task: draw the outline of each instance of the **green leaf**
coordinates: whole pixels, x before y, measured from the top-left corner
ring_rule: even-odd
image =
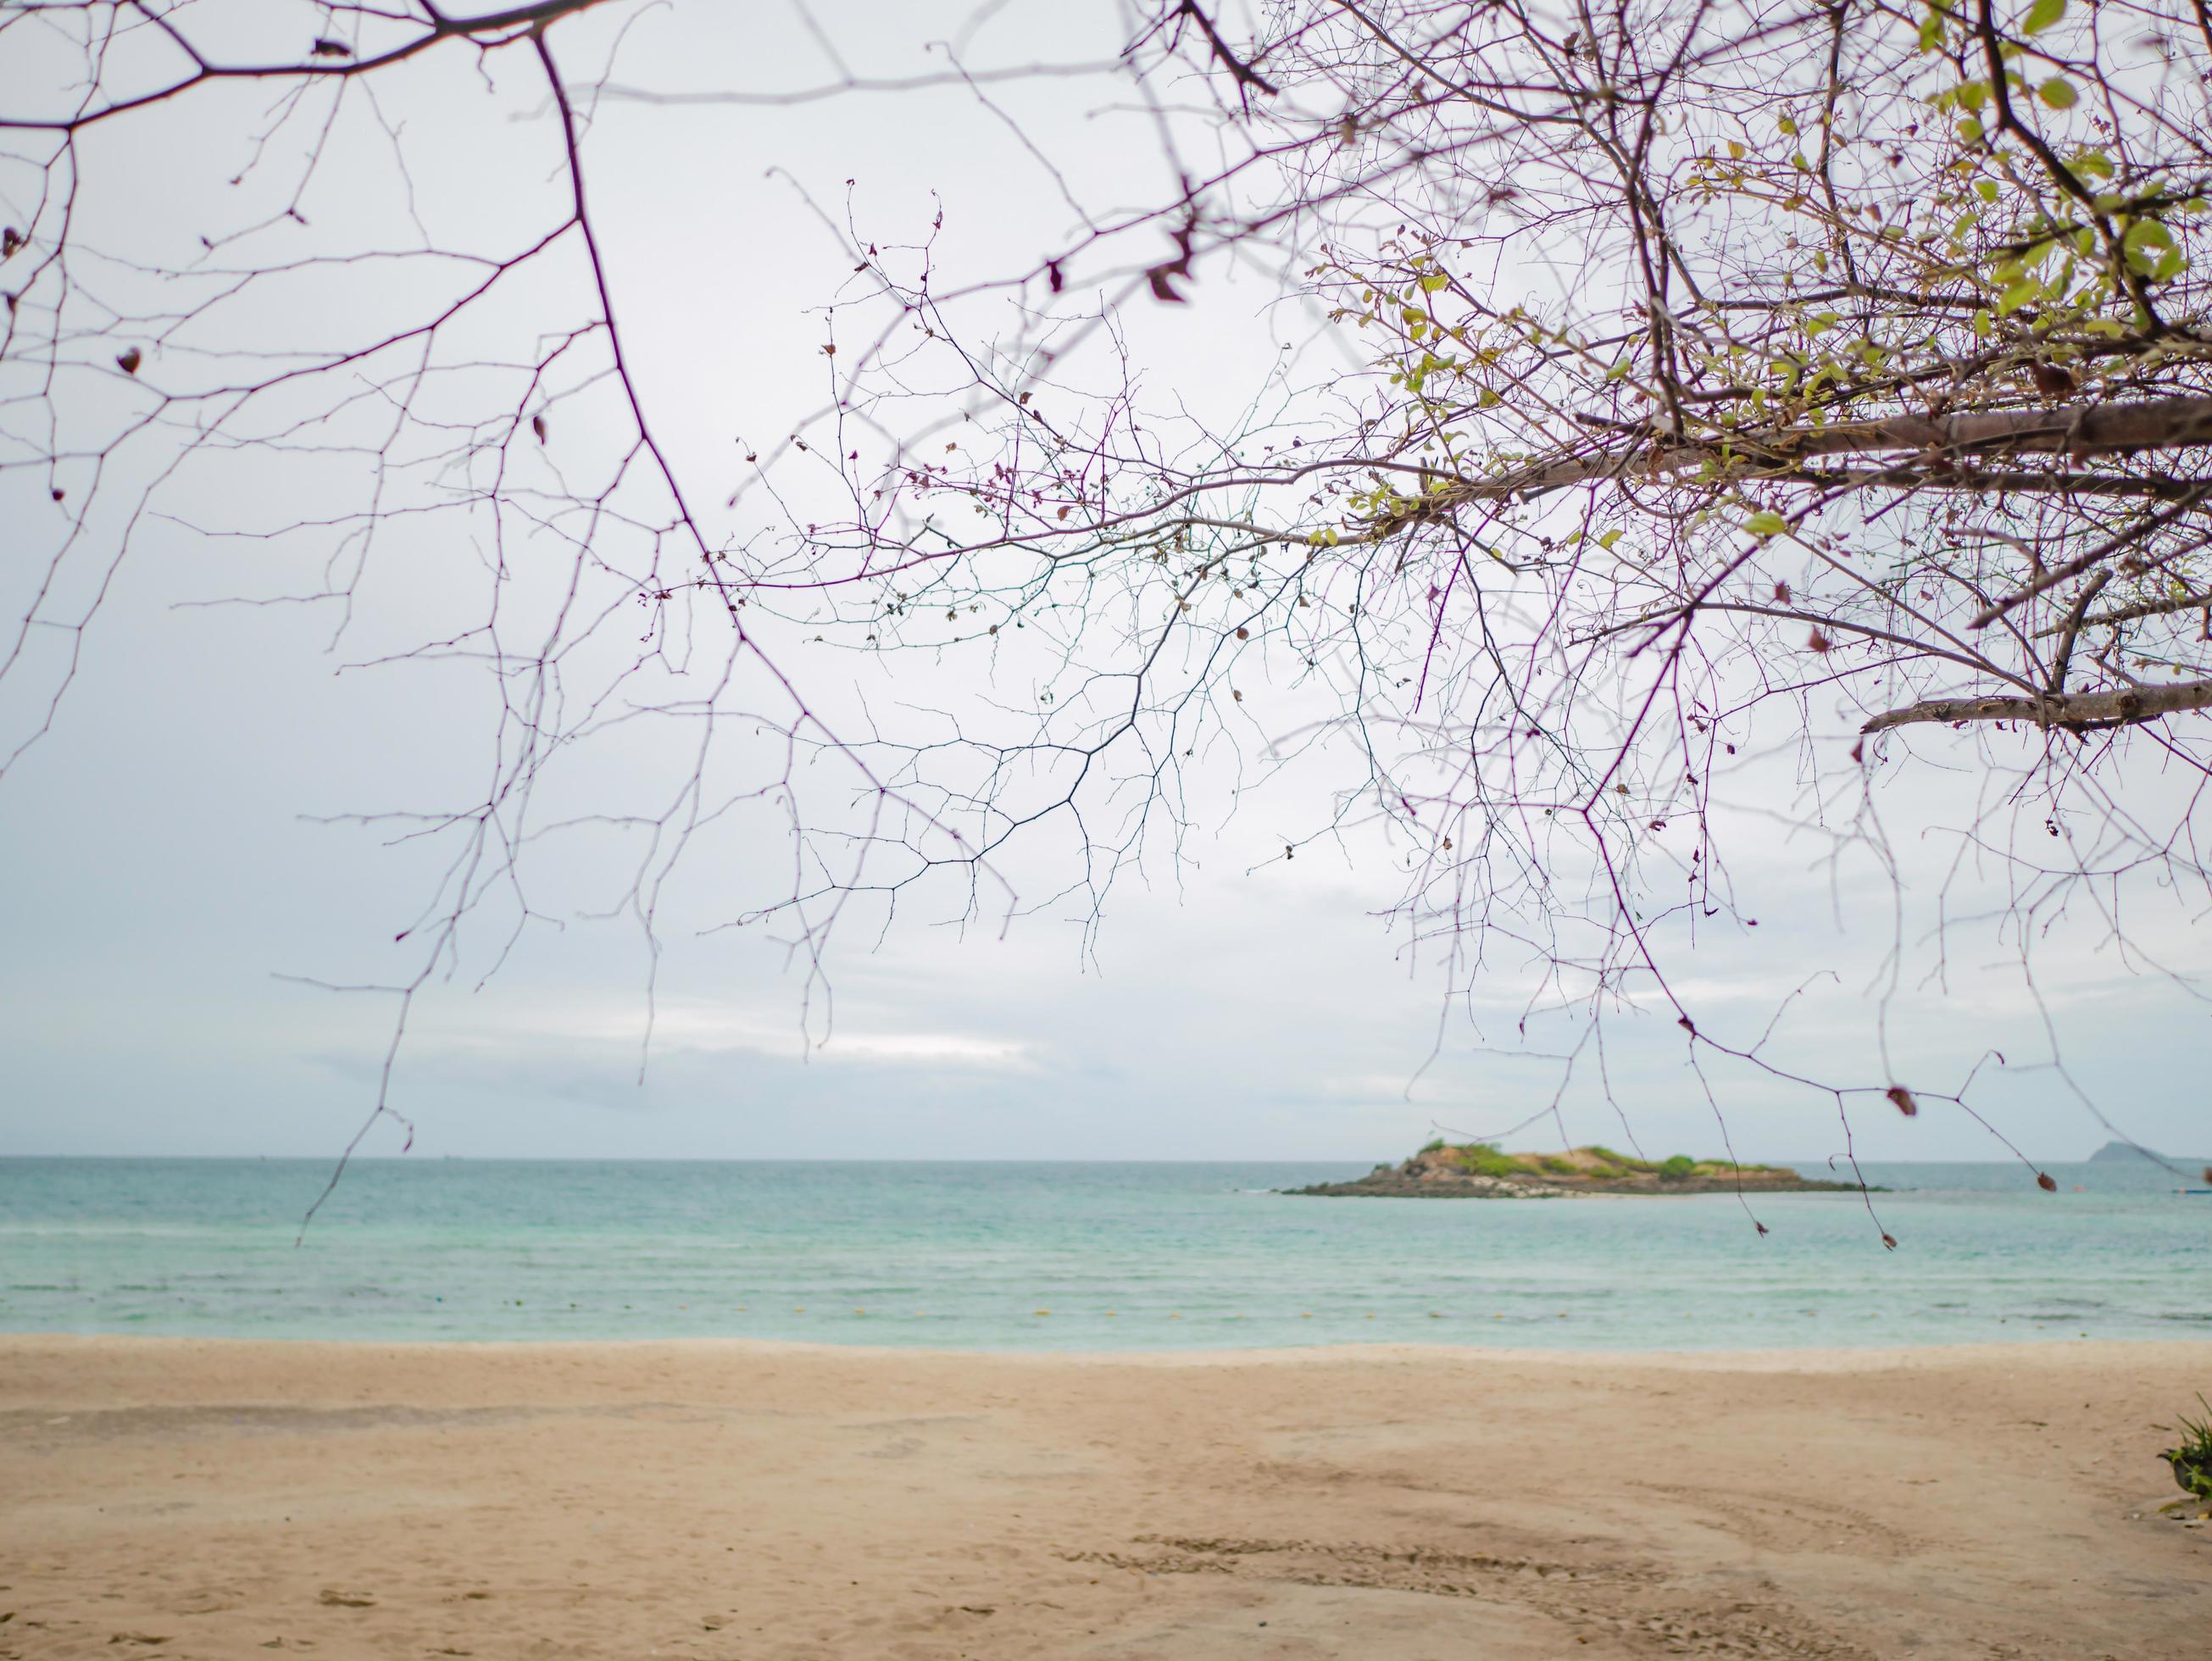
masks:
[[[2136,221],[2129,226],[2123,238],[2123,247],[2130,255],[2145,255],[2149,249],[2171,249],[2173,245],[2172,235],[2159,221],[2147,218]]]
[[[1448,285],[1449,278],[1446,273],[1437,271],[1426,274],[1420,277],[1419,286],[1425,292],[1432,293],[1441,290]]]
[[[1785,533],[1789,528],[1788,523],[1783,515],[1771,510],[1761,510],[1752,514],[1746,523],[1746,529],[1756,537],[1765,538]]]
[[[1610,551],[1624,533],[1620,528],[1614,528],[1607,531],[1596,538],[1601,548]]]
[[[2035,0],[2028,10],[2021,26],[2024,33],[2031,35],[2038,33],[2055,24],[2062,19],[2066,10],[2066,0]]]
[[[1996,309],[1999,316],[2009,315],[2038,297],[2042,291],[2042,284],[2033,278],[2014,283],[2005,289],[2000,298]]]
[[[2063,110],[2073,107],[2078,101],[2078,95],[2072,84],[2062,76],[2053,76],[2043,82],[2039,90],[2042,100],[2053,110]]]

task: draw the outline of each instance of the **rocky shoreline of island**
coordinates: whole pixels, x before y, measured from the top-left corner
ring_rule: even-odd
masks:
[[[1489,1143],[1450,1144],[1439,1140],[1397,1165],[1377,1165],[1366,1177],[1280,1191],[1294,1196],[1437,1199],[1547,1199],[1608,1195],[1679,1195],[1860,1191],[1856,1183],[1807,1178],[1790,1167],[1692,1159],[1683,1154],[1659,1161],[1621,1154],[1597,1144],[1555,1154],[1505,1153]]]

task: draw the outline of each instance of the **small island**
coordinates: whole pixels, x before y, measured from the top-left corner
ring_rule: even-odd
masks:
[[[2087,1163],[2132,1163],[2137,1160],[2144,1160],[2159,1165],[2170,1165],[2168,1157],[2141,1144],[2123,1141],[2111,1141],[2090,1155]]]
[[[1289,1195],[1333,1197],[1535,1199],[1601,1195],[1688,1195],[1705,1193],[1858,1191],[1856,1183],[1808,1179],[1789,1167],[1697,1159],[1680,1154],[1658,1162],[1625,1155],[1595,1144],[1555,1154],[1507,1153],[1489,1143],[1452,1144],[1438,1140],[1398,1165],[1377,1165],[1369,1175],[1354,1180],[1285,1190]]]

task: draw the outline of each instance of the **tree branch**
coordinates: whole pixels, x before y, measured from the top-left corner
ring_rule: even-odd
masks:
[[[2173,598],[2118,607],[2083,619],[2083,625],[2091,628],[2116,625],[2136,620],[2212,606],[2212,587],[2192,591]],[[2064,625],[2054,625],[2039,632],[2039,638],[2057,634]]]
[[[2163,687],[2132,687],[2106,692],[2033,697],[2000,697],[1929,700],[1876,715],[1862,725],[1862,734],[1870,734],[1911,724],[2019,721],[2041,727],[2081,731],[2144,723],[2168,715],[2212,707],[2212,680],[2201,680]]]
[[[2071,457],[2212,445],[2212,398],[2172,398],[2124,404],[2016,410],[1941,417],[1906,415],[1820,427],[1792,427],[1708,440],[1617,447],[1562,460],[1533,464],[1492,479],[1453,485],[1449,496],[1455,502],[1538,493],[1612,478],[1679,472],[1718,463],[1796,463],[1808,456],[1915,452],[1925,458],[1920,464],[1870,473],[1864,482],[1905,488],[1960,484],[1954,459],[1973,453],[2064,453]],[[2174,487],[2195,499],[2191,484]]]

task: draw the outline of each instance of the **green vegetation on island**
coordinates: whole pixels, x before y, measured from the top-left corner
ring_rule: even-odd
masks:
[[[1693,1177],[1728,1176],[1736,1171],[1766,1173],[1783,1168],[1720,1160],[1700,1160],[1681,1153],[1657,1161],[1623,1154],[1602,1145],[1591,1144],[1562,1154],[1507,1153],[1488,1141],[1452,1145],[1439,1140],[1428,1144],[1416,1159],[1439,1154],[1468,1172],[1497,1177],[1625,1179],[1639,1174],[1655,1174],[1662,1180],[1680,1181]]]
[[[1657,1160],[1632,1156],[1595,1143],[1555,1153],[1509,1153],[1486,1141],[1455,1144],[1437,1138],[1399,1166],[1378,1165],[1366,1177],[1344,1183],[1319,1184],[1293,1192],[1321,1196],[1545,1198],[1606,1193],[1688,1194],[1722,1190],[1771,1192],[1853,1189],[1856,1184],[1806,1179],[1789,1167],[1699,1159],[1680,1153]]]

